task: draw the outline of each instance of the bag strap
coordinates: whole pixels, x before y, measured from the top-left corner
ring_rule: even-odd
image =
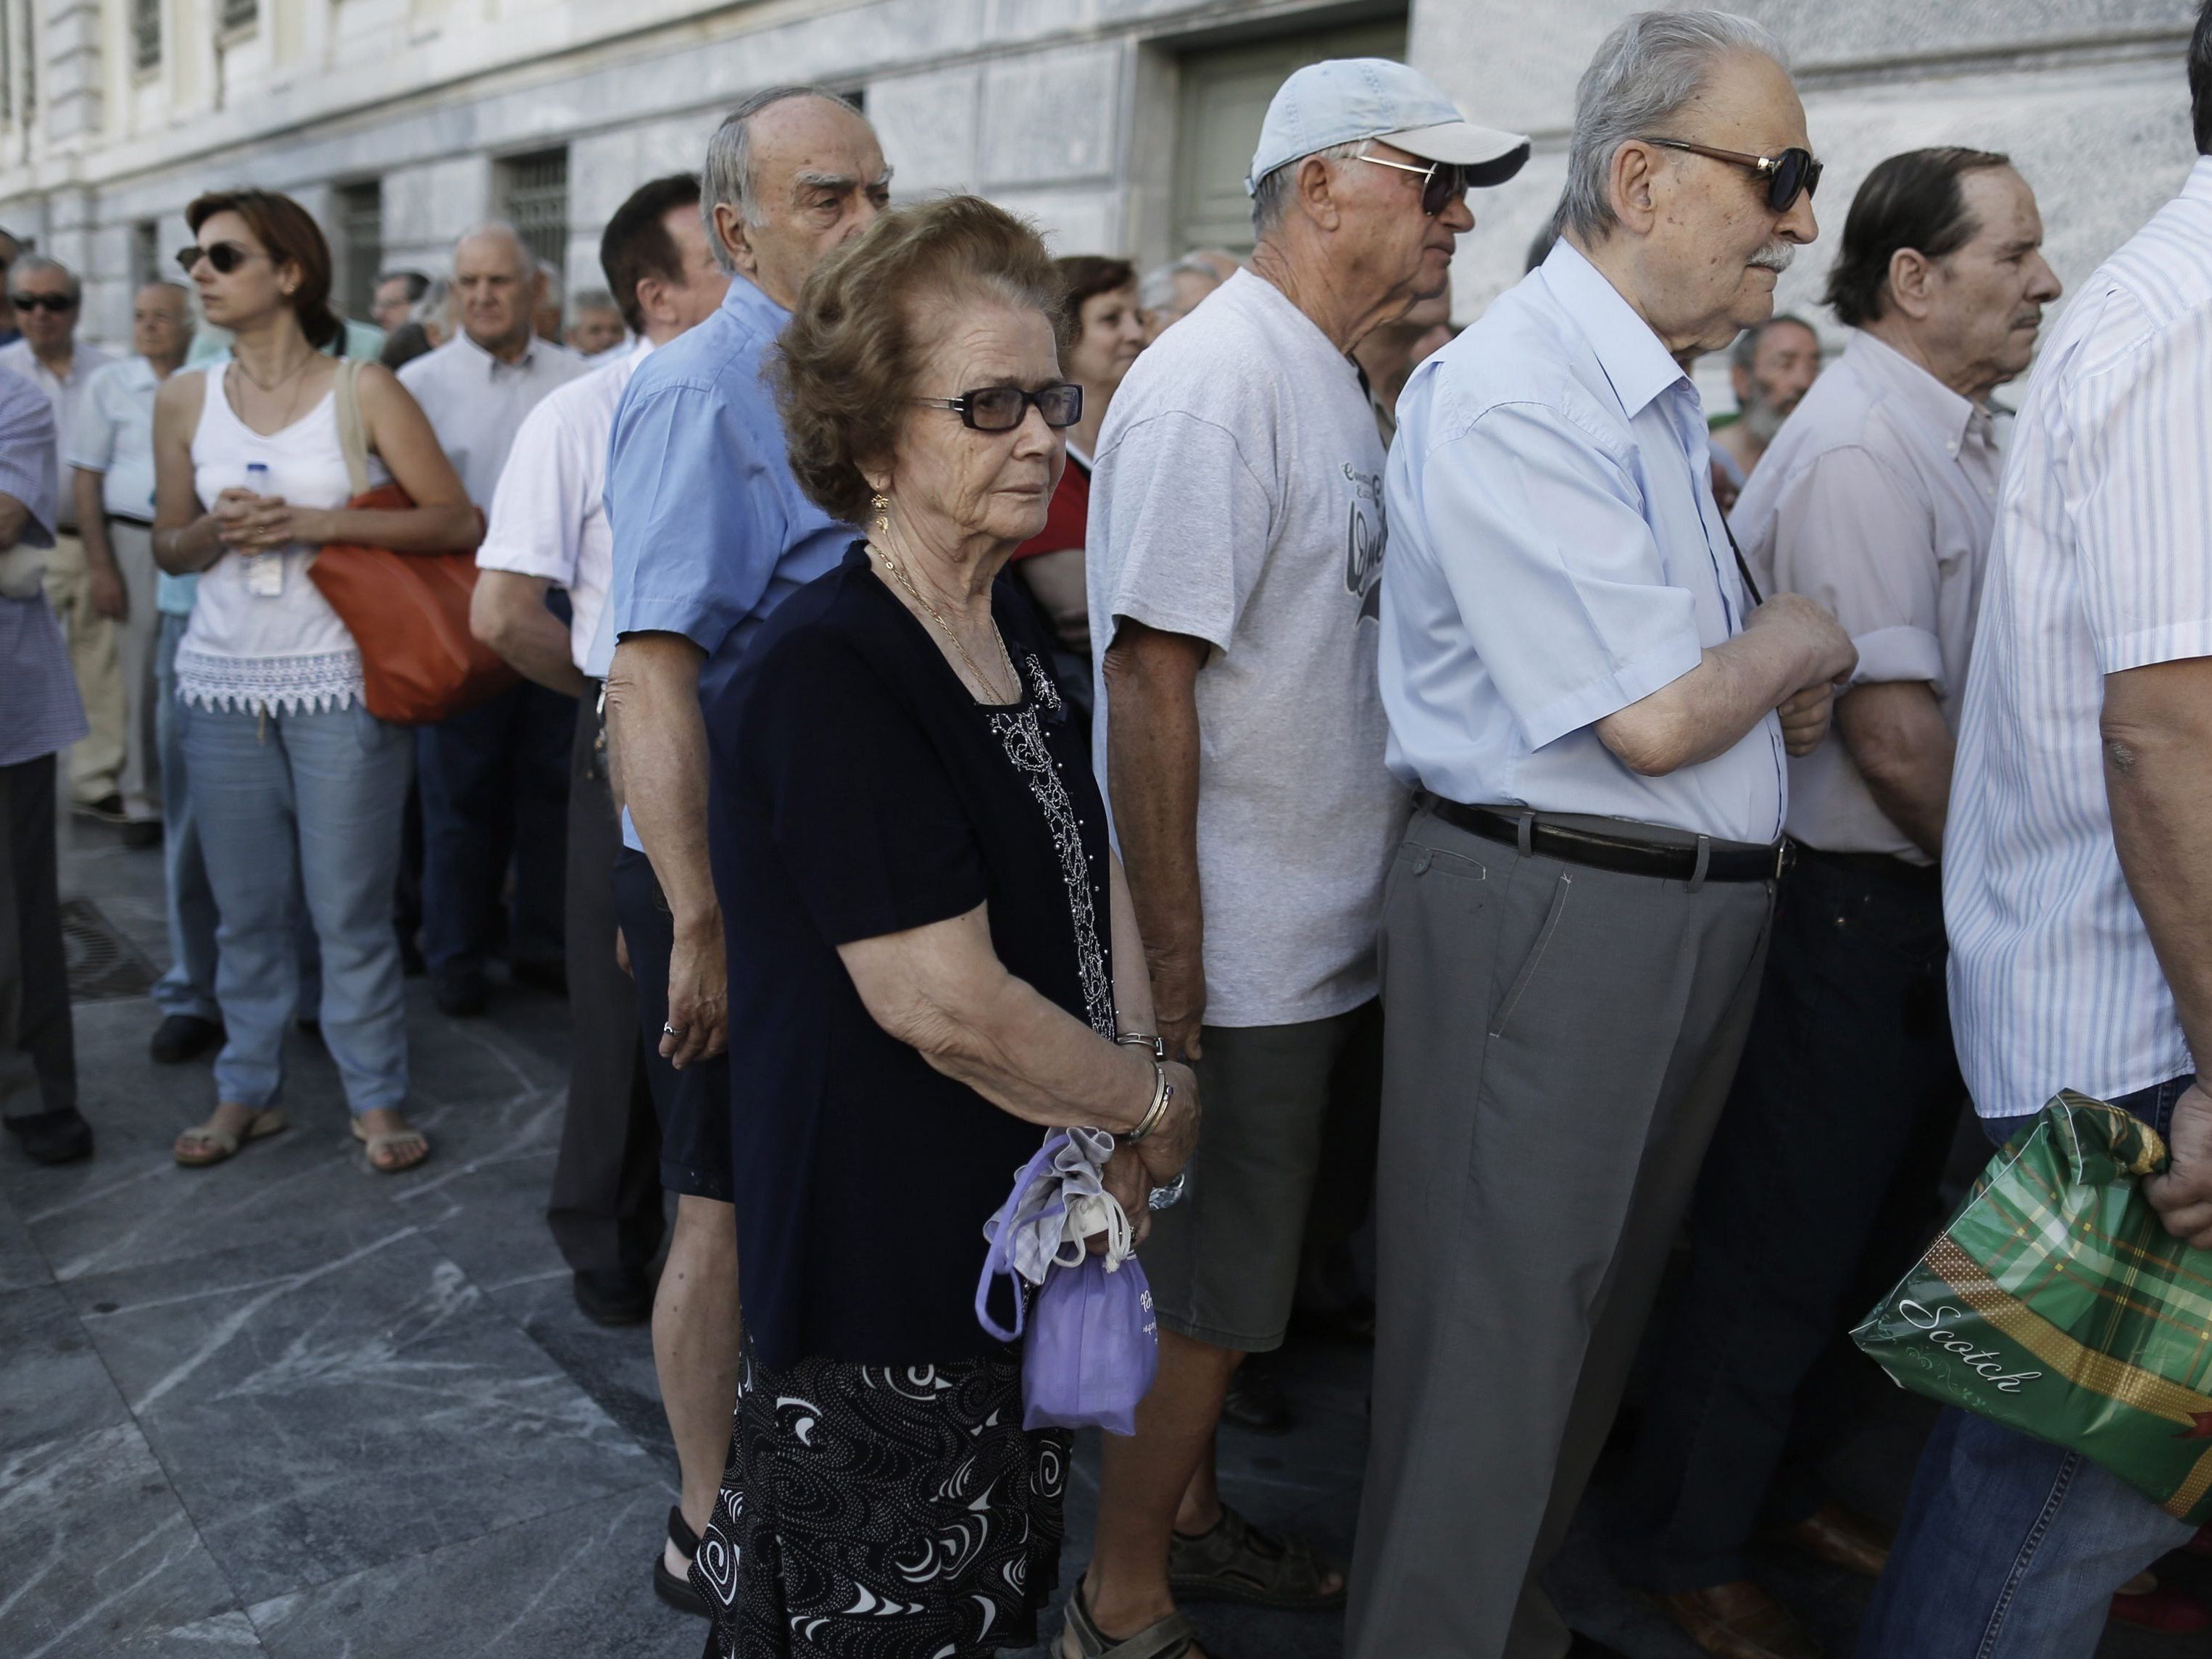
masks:
[[[336,414],[341,447],[347,465],[352,495],[357,497],[369,489],[365,432],[357,394],[358,361],[341,358],[336,364]]]

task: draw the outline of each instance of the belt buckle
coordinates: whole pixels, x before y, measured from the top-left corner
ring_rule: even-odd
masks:
[[[1778,882],[1787,869],[1794,865],[1794,846],[1786,836],[1778,842],[1775,870],[1772,878]]]

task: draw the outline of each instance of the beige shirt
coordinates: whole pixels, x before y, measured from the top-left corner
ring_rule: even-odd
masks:
[[[520,358],[511,364],[495,357],[461,330],[447,344],[404,364],[398,377],[420,405],[474,504],[489,510],[514,440],[526,416],[551,391],[590,372],[582,358],[563,347],[532,337]]]
[[[1959,722],[2002,470],[1990,416],[1883,342],[1862,331],[1807,394],[1747,483],[1729,520],[1765,589],[1800,592],[1832,611],[1861,653],[1852,683],[1929,682],[1953,731]],[[1881,811],[1836,732],[1809,756],[1791,760],[1787,832],[1809,847],[1832,852],[1891,854],[1916,865],[1931,861]]]

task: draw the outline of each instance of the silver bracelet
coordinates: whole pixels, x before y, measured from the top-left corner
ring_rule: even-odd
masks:
[[[1155,1212],[1163,1211],[1174,1206],[1183,1197],[1188,1180],[1188,1170],[1178,1173],[1171,1182],[1165,1186],[1152,1188],[1147,1198],[1147,1207]]]

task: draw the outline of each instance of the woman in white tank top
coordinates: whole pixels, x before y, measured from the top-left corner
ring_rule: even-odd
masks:
[[[231,356],[165,382],[155,402],[155,561],[170,574],[200,573],[198,596],[176,663],[189,791],[221,921],[216,992],[226,1026],[213,1116],[178,1139],[177,1162],[196,1166],[222,1161],[248,1140],[281,1127],[282,1044],[298,988],[293,894],[303,890],[323,957],[322,1028],[372,1169],[389,1172],[419,1164],[429,1147],[401,1115],[408,1070],[398,946],[391,916],[412,742],[408,729],[375,720],[363,704],[360,649],[307,572],[321,544],[355,541],[425,554],[473,548],[482,525],[421,410],[388,370],[364,364],[356,382],[372,484],[396,479],[417,505],[399,512],[356,512],[335,410],[337,363],[318,347],[342,338],[343,326],[328,307],[331,261],[319,228],[298,204],[275,192],[242,191],[201,196],[186,212],[198,240],[188,265],[209,321],[234,332]]]

